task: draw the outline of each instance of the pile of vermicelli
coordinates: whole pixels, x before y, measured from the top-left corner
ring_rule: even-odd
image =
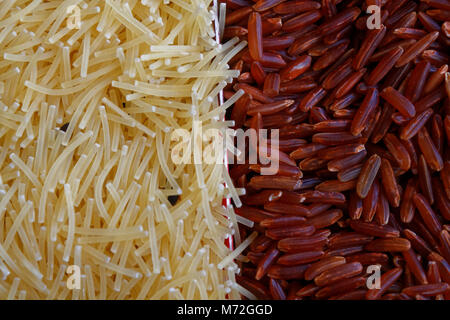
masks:
[[[224,241],[237,229],[237,219],[231,208],[222,207],[222,198],[234,197],[238,203],[239,190],[228,187],[230,180],[223,165],[190,164],[174,165],[170,157],[176,141],[171,141],[171,132],[181,128],[191,132],[194,121],[201,121],[204,128],[226,129],[229,123],[220,120],[226,110],[242,93],[222,106],[218,94],[239,72],[228,68],[227,61],[247,44],[235,38],[221,45],[217,45],[214,26],[217,9],[210,0],[147,0],[91,0],[3,0],[0,6],[0,299],[130,299],[237,298],[244,289],[235,283],[234,273],[239,270],[233,260],[253,238],[247,239],[232,253]],[[81,289],[67,287],[68,266],[81,267]],[[194,147],[192,158],[202,156],[200,148]]]

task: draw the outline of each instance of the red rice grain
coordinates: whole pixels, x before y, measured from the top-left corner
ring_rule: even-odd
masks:
[[[308,284],[296,292],[296,296],[300,298],[310,297],[314,296],[314,294],[321,288],[313,284]]]
[[[291,266],[287,266],[275,265],[269,268],[268,272],[268,276],[275,279],[283,280],[302,279],[304,275],[305,271],[309,266],[309,264],[305,264],[307,265]]]
[[[271,239],[276,240],[280,240],[284,238],[295,237],[309,236],[313,234],[315,231],[315,227],[310,225],[306,225],[302,226],[293,226],[278,228],[267,229],[265,233],[266,236]]]
[[[392,134],[387,134],[383,140],[389,152],[390,152],[401,169],[407,171],[411,166],[411,158],[407,150],[396,136]]]
[[[261,60],[263,55],[262,32],[262,23],[260,14],[256,12],[252,12],[249,17],[248,24],[249,51],[252,58],[257,61]]]
[[[298,13],[303,12],[320,9],[321,5],[320,3],[316,1],[294,0],[292,1],[286,1],[279,4],[273,9],[274,12],[279,14]]]
[[[313,263],[306,271],[305,274],[305,280],[312,280],[318,276],[322,273],[337,266],[342,265],[346,263],[346,259],[344,257],[334,256],[333,257],[329,257],[325,258],[318,262]]]
[[[301,225],[305,224],[306,220],[304,217],[294,216],[279,216],[281,217],[266,219],[261,221],[260,224],[262,227],[269,228],[274,228],[285,227],[290,226]]]
[[[439,171],[443,170],[443,160],[441,156],[433,142],[426,128],[422,128],[419,132],[417,141],[425,159],[428,164],[432,170]]]
[[[329,298],[329,300],[364,300],[366,295],[367,290],[365,289],[361,289],[359,290],[350,291],[348,292],[340,295],[334,296]]]
[[[264,205],[264,209],[268,211],[280,214],[294,215],[299,216],[308,216],[310,213],[307,207],[303,205],[297,204],[298,205],[293,204],[289,204],[278,202],[271,202],[273,203],[268,203]]]
[[[328,245],[330,249],[336,249],[343,248],[365,244],[373,240],[373,237],[371,236],[366,235],[353,232],[342,232],[336,234],[332,236],[331,237]]]
[[[396,47],[391,51],[383,56],[383,57],[378,64],[369,75],[366,83],[370,86],[374,86],[384,78],[394,66],[404,51],[402,47]]]
[[[400,206],[400,192],[391,163],[386,159],[381,159],[381,172],[382,184],[384,189],[386,193],[386,197],[387,197],[391,206],[396,207]]]
[[[280,284],[279,280],[276,280],[271,278],[269,282],[269,289],[273,298],[276,300],[286,300],[286,295],[281,285]]]
[[[429,119],[433,113],[433,109],[429,108],[422,112],[423,113],[418,114],[412,119],[401,129],[400,134],[400,138],[404,140],[408,140],[414,137],[421,129],[426,123]]]
[[[363,199],[367,196],[372,185],[376,177],[381,164],[381,158],[375,154],[370,157],[364,164],[357,182],[356,189],[357,194]]]
[[[324,245],[328,242],[328,235],[312,235],[314,236],[303,238],[288,238],[278,241],[278,249],[284,252],[301,252],[313,250],[318,248],[322,249]]]
[[[313,226],[317,229],[321,229],[332,225],[340,219],[343,215],[342,210],[338,209],[333,209],[335,210],[330,210],[307,220],[308,224],[314,225]]]
[[[386,225],[381,225],[356,220],[354,221],[350,221],[350,227],[357,232],[373,236],[384,238],[394,238],[400,236],[400,232],[393,227]]]
[[[365,249],[369,251],[380,252],[400,252],[405,251],[410,249],[410,243],[408,240],[401,238],[386,238],[384,239],[377,239],[373,241],[365,246]]]
[[[428,284],[409,287],[402,290],[402,293],[404,293],[411,297],[413,297],[419,294],[423,296],[435,296],[439,294],[441,294],[445,292],[449,289],[449,285],[446,283],[439,283],[437,284]]]
[[[383,294],[401,275],[403,271],[401,268],[396,268],[388,271],[381,276],[380,283],[381,286],[380,289],[371,289],[367,291],[366,298],[368,300],[376,300],[380,299]]]
[[[427,226],[430,232],[432,232],[438,238],[442,229],[442,225],[428,202],[424,196],[418,193],[413,196],[414,203],[424,222]]]
[[[366,283],[366,279],[363,277],[355,277],[348,279],[344,279],[338,282],[328,286],[322,288],[316,292],[315,297],[319,299],[323,299],[342,293],[350,292],[361,287]]]
[[[285,0],[258,0],[253,7],[254,10],[259,12],[263,12],[276,6]]]
[[[375,180],[372,185],[367,195],[368,196],[363,199],[362,198],[363,210],[363,220],[366,222],[371,222],[373,219],[376,213],[377,208],[379,204],[380,194],[380,186],[378,180]]]
[[[363,212],[363,205],[362,200],[356,193],[352,193],[350,196],[348,207],[348,211],[350,218],[354,220],[358,220],[361,216]]]
[[[399,67],[406,65],[407,63],[411,61],[430,46],[432,42],[436,40],[439,34],[439,33],[435,31],[428,34],[422,38],[413,45],[408,48],[396,63],[396,66]]]
[[[292,32],[296,30],[298,30],[314,23],[319,20],[322,16],[320,10],[311,10],[311,11],[303,13],[285,22],[283,22],[282,30],[286,31],[287,32]]]
[[[368,60],[382,40],[386,33],[386,27],[383,25],[381,25],[381,28],[376,28],[367,32],[366,36],[361,46],[359,51],[355,57],[352,65],[355,70],[358,70],[364,67],[368,61]]]
[[[346,257],[347,262],[360,262],[363,266],[374,265],[387,266],[389,261],[389,256],[383,253],[376,253],[370,252],[372,253],[360,253],[351,255]]]
[[[306,55],[302,56],[288,64],[285,68],[280,71],[280,76],[282,81],[288,81],[292,80],[296,78],[305,72],[310,67],[311,63],[312,60],[310,56]]]
[[[428,281],[424,270],[415,253],[413,249],[408,249],[410,250],[404,251],[402,253],[403,257],[407,265],[416,279],[420,284],[428,284]]]
[[[265,78],[264,82],[263,93],[264,94],[269,97],[274,97],[278,95],[279,94],[280,86],[280,75],[277,73],[269,73]],[[294,101],[290,100],[290,104],[288,106],[293,104]]]
[[[384,89],[381,93],[381,97],[388,102],[403,115],[408,118],[414,117],[416,112],[414,106],[411,101],[395,89],[390,87]]]
[[[353,262],[349,263],[343,264],[327,270],[323,272],[318,276],[314,278],[314,282],[319,286],[326,286],[336,282],[343,279],[347,279],[361,273],[363,269],[362,265],[358,262]]]
[[[362,132],[366,127],[368,123],[370,118],[373,114],[378,105],[379,100],[378,91],[376,88],[370,88],[367,93],[352,122],[351,129],[351,133],[356,136]]]
[[[285,254],[281,257],[278,259],[277,263],[279,264],[288,266],[305,264],[311,262],[317,261],[318,260],[324,255],[324,251],[308,251],[306,252],[295,253],[289,254]]]
[[[275,262],[278,257],[280,253],[276,247],[277,246],[275,246],[268,250],[267,251],[263,258],[259,261],[257,268],[257,273],[256,271],[255,279],[258,280],[262,279],[263,277],[267,272],[270,266]]]
[[[434,196],[432,184],[430,170],[429,172],[428,166],[423,155],[421,155],[419,160],[418,171],[419,181],[421,181],[420,186],[420,188],[422,192],[426,197],[429,203],[432,204],[434,203]]]

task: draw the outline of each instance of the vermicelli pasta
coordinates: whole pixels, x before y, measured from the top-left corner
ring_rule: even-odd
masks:
[[[241,192],[233,187],[223,164],[202,162],[203,150],[207,142],[192,127],[201,120],[203,130],[216,129],[222,133],[233,123],[220,121],[227,109],[245,93],[241,90],[221,106],[220,93],[240,71],[229,69],[228,61],[247,45],[236,37],[220,45],[215,33],[223,33],[225,6],[219,11],[215,0],[126,1],[122,0],[91,1],[69,0],[9,0],[0,2],[0,162],[0,299],[214,299],[239,298],[240,293],[252,299],[251,294],[237,284],[233,274],[239,269],[233,261],[255,237],[240,241],[237,223],[250,226],[251,222],[235,214],[231,207],[222,207],[223,198],[232,197],[238,207]],[[177,144],[171,135],[175,129],[185,130],[193,148],[182,157],[187,163],[174,163],[171,152]],[[68,287],[69,267],[80,267],[80,288]],[[234,234],[239,248],[233,252],[224,242]]]

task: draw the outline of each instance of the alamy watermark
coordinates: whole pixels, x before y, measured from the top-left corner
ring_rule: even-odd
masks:
[[[371,14],[367,19],[366,25],[369,30],[377,29],[381,29],[381,10],[380,6],[376,5],[371,5],[367,7],[366,13]]]
[[[381,265],[369,265],[367,268],[366,274],[372,274],[367,278],[366,283],[367,288],[371,290],[376,289],[380,289],[381,287]]]
[[[79,266],[75,265],[71,265],[67,267],[66,272],[66,273],[70,275],[66,281],[66,285],[69,290],[72,290],[77,289],[77,290],[81,289],[81,270]]]
[[[175,165],[188,164],[216,164],[221,165],[226,163],[231,164],[257,164],[261,165],[261,175],[273,175],[277,173],[279,168],[279,129],[261,129],[257,130],[250,128],[246,130],[240,129],[235,130],[230,128],[223,130],[215,128],[210,128],[204,129],[203,125],[201,121],[194,121],[192,131],[180,128],[174,130],[171,134],[171,141],[175,143],[171,152],[171,160]]]
[[[67,18],[67,28],[72,30],[73,29],[80,29],[81,27],[81,9],[76,5],[71,5],[67,7],[66,12],[69,16]]]

